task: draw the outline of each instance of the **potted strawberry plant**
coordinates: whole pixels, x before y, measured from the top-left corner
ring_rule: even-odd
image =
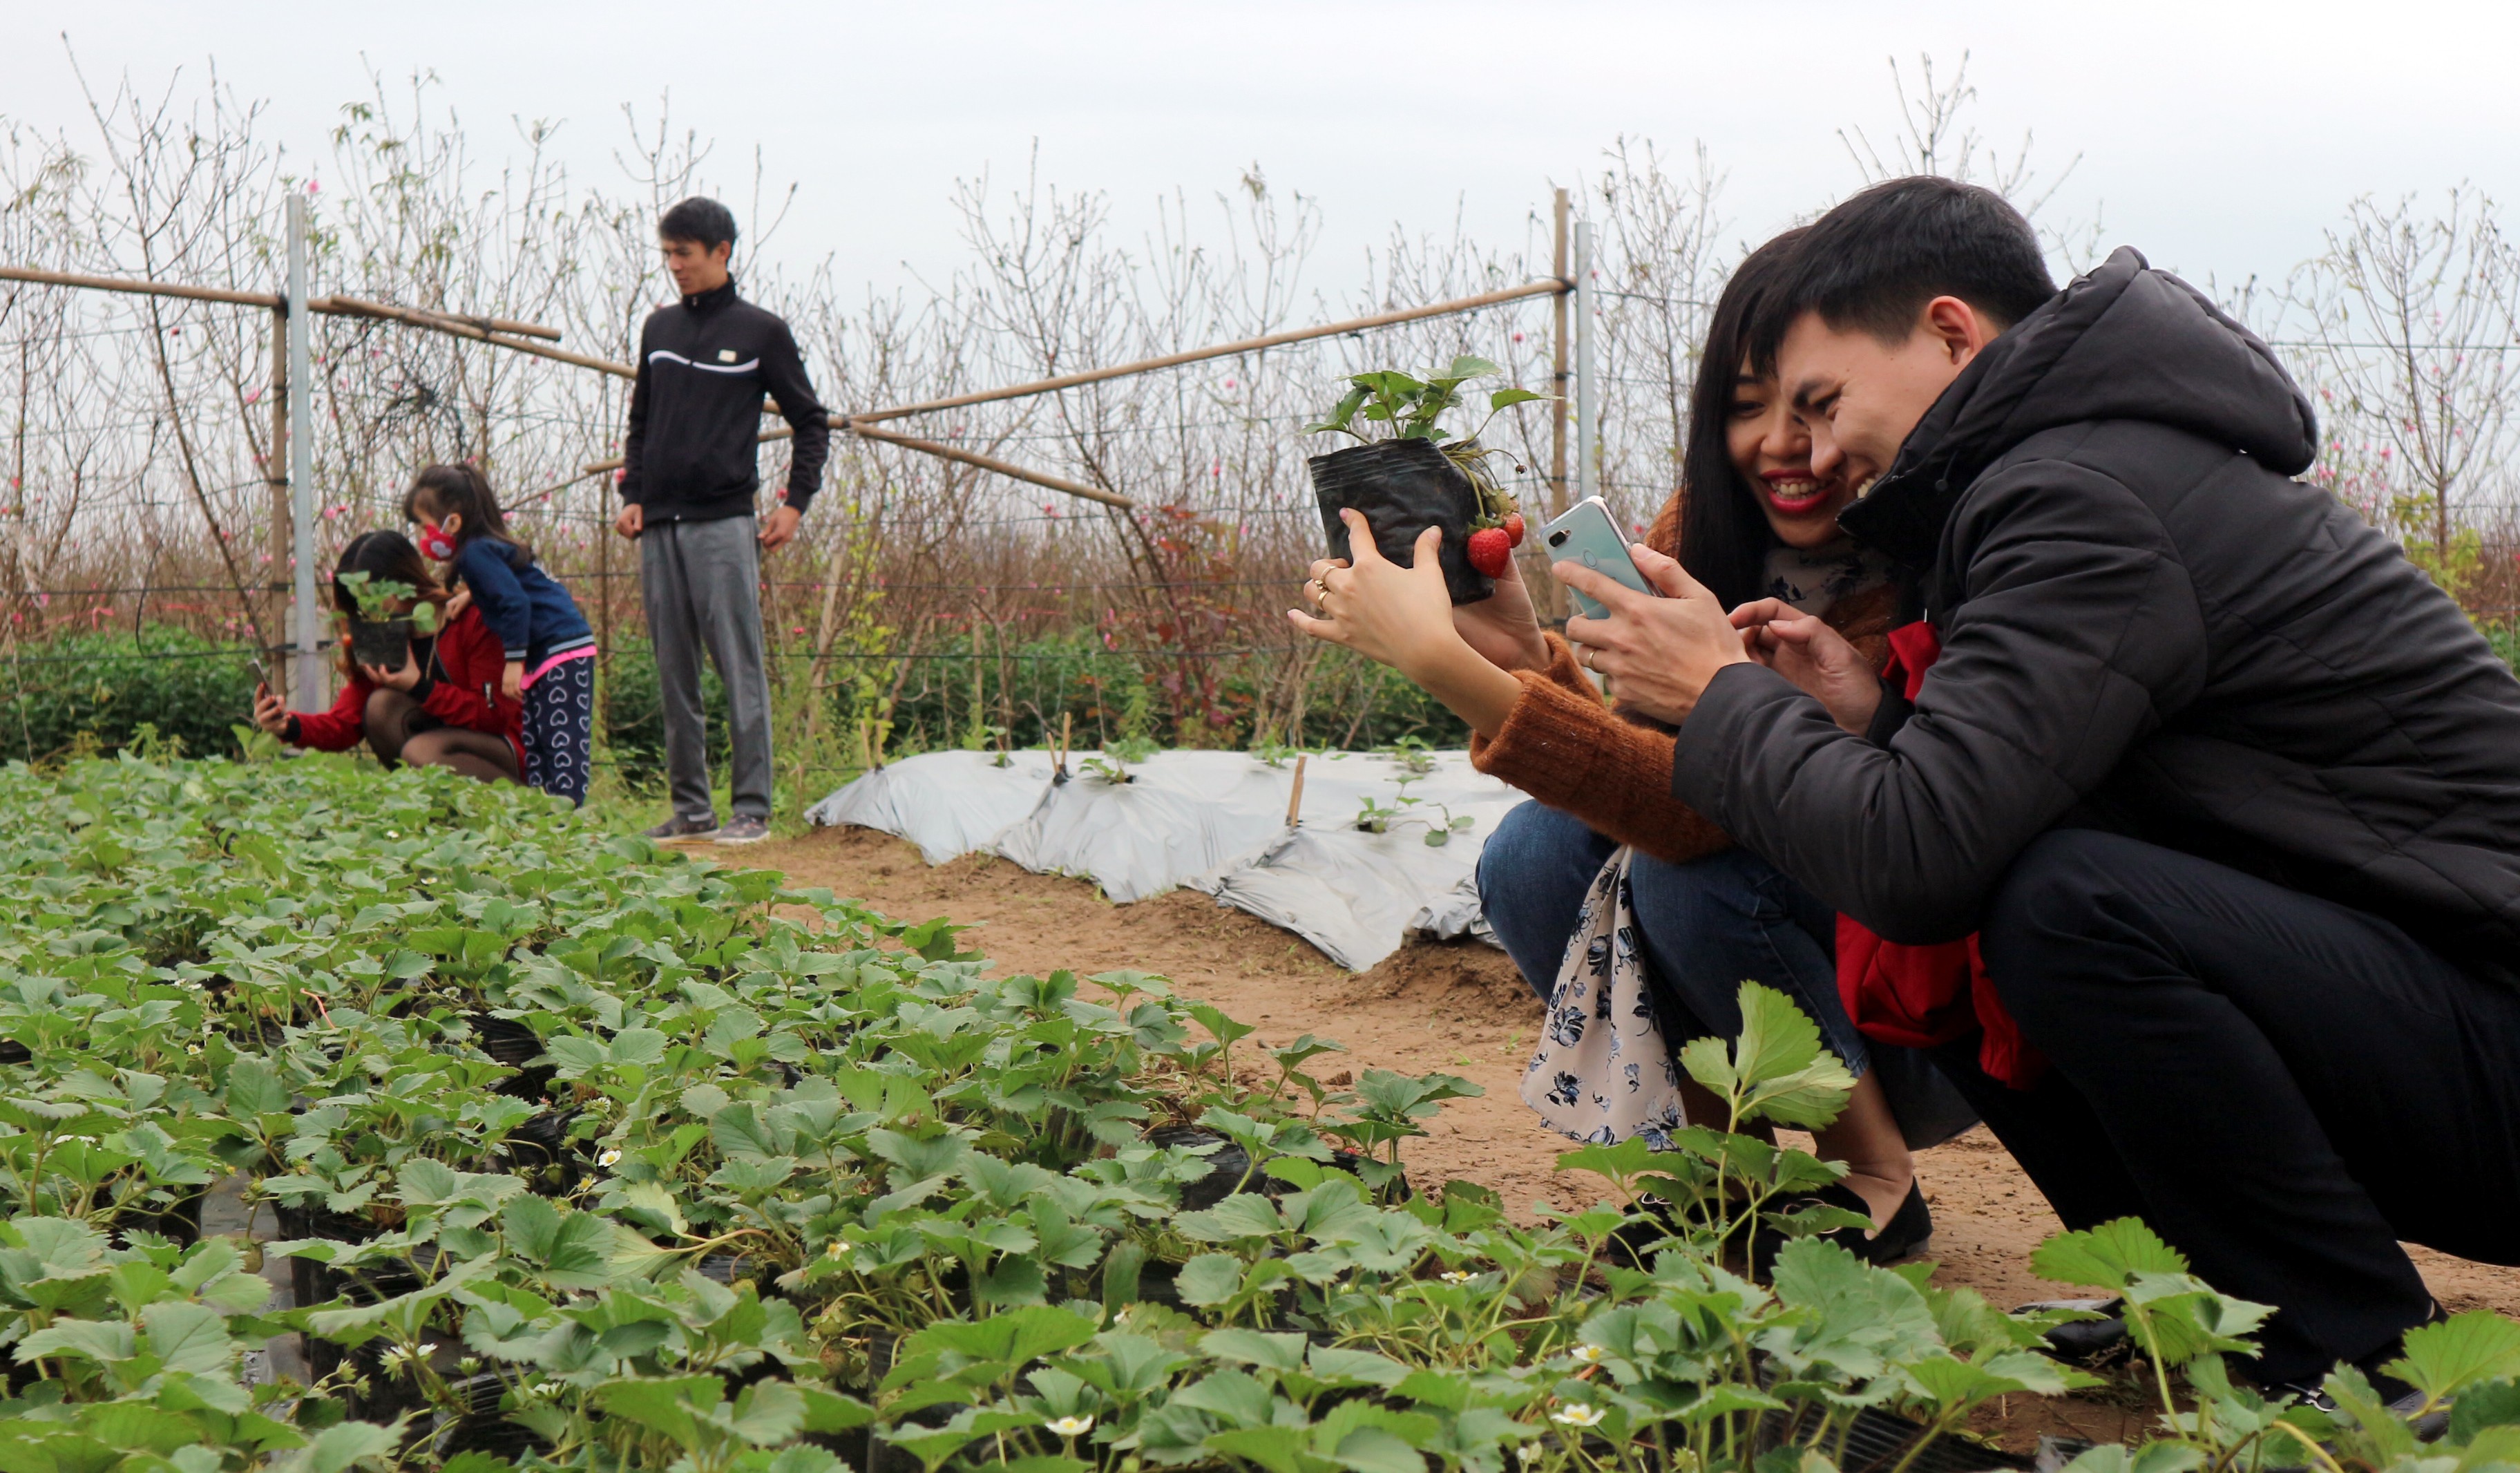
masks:
[[[393,671],[408,662],[411,641],[415,635],[434,635],[439,622],[436,604],[421,598],[413,584],[394,579],[377,579],[364,571],[342,575],[339,580],[358,608],[351,621],[352,655],[358,664]]]
[[[1353,508],[1366,517],[1381,555],[1408,566],[1417,539],[1429,525],[1443,529],[1439,556],[1454,604],[1485,600],[1522,536],[1523,521],[1514,501],[1486,470],[1487,457],[1504,452],[1480,448],[1477,437],[1499,412],[1548,395],[1511,387],[1488,394],[1488,419],[1466,437],[1456,438],[1438,421],[1464,401],[1463,385],[1501,373],[1495,363],[1462,354],[1448,367],[1420,379],[1389,369],[1351,376],[1349,391],[1323,421],[1305,428],[1305,434],[1339,433],[1358,440],[1356,444],[1307,460],[1333,556],[1345,557],[1350,547],[1340,513]]]

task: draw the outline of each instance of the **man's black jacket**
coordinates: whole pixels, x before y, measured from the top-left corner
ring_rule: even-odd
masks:
[[[759,483],[756,451],[765,391],[795,434],[785,502],[802,513],[819,487],[829,443],[828,414],[815,395],[788,325],[776,315],[740,299],[732,281],[651,313],[643,328],[621,485],[624,501],[642,504],[647,521],[706,521],[752,514]]]
[[[1915,569],[1944,651],[1913,703],[1859,739],[1771,670],[1742,665],[1721,670],[1679,734],[1674,794],[1837,907],[1894,942],[1934,943],[1966,934],[2019,851],[2051,826],[2107,827],[2379,914],[2470,970],[2520,984],[2520,685],[2453,604],[2387,539],[2323,490],[2292,481],[2318,449],[2313,409],[2265,345],[2182,282],[2124,249],[1989,345],[1925,414],[1884,478],[1840,519],[1848,531]]]

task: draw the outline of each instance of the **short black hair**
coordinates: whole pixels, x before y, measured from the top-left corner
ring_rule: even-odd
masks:
[[[690,197],[671,207],[660,217],[657,234],[664,240],[691,241],[708,251],[723,243],[732,246],[738,236],[736,222],[727,207],[715,200],[702,197]]]
[[[1793,269],[1760,303],[1751,333],[1750,355],[1763,371],[1772,370],[1785,332],[1806,312],[1817,312],[1833,330],[1859,329],[1886,343],[1905,342],[1925,303],[1944,295],[1963,300],[2002,329],[2014,325],[2056,293],[2035,232],[2024,217],[1993,190],[1937,176],[1919,174],[1875,184],[1827,211],[1800,242]]]

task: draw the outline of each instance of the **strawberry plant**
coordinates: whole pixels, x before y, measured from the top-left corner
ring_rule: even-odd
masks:
[[[435,604],[418,597],[418,590],[408,582],[387,578],[381,579],[364,571],[339,575],[337,580],[349,592],[363,621],[383,623],[400,618],[410,618],[417,632],[425,635],[436,632],[439,612]]]
[[[1440,442],[1445,458],[1466,475],[1477,498],[1465,549],[1470,565],[1487,577],[1501,576],[1524,533],[1524,521],[1513,499],[1485,467],[1488,457],[1506,452],[1479,447],[1479,437],[1498,414],[1520,404],[1548,400],[1552,396],[1516,387],[1493,391],[1487,396],[1488,414],[1465,436],[1456,437],[1439,423],[1443,416],[1467,401],[1462,387],[1476,380],[1498,376],[1503,370],[1485,358],[1464,354],[1421,378],[1388,369],[1350,376],[1349,389],[1323,420],[1305,427],[1302,434],[1342,433],[1363,444],[1411,439]]]
[[[1891,1468],[1950,1440],[1989,1399],[2056,1394],[2081,1380],[2040,1355],[2044,1325],[1807,1237],[1833,1220],[1806,1195],[1841,1169],[1745,1132],[1831,1119],[1850,1082],[1780,995],[1745,989],[1742,1039],[1693,1043],[1682,1062],[1727,1108],[1655,1153],[1630,1140],[1561,1157],[1609,1200],[1522,1221],[1475,1183],[1410,1180],[1405,1146],[1467,1081],[1369,1069],[1335,1086],[1313,1071],[1337,1045],[1305,1035],[1247,1075],[1254,1030],[1141,972],[1000,976],[947,919],[906,924],[764,872],[722,870],[597,830],[575,811],[428,768],[385,774],[343,759],[193,763],[135,756],[0,774],[0,1468],[44,1473],[414,1470],[418,1473],[836,1473],[847,1468],[1121,1473],[1172,1467],[1283,1473],[1833,1469],[1856,1432],[1897,1438]],[[2340,1370],[2329,1409],[2257,1398],[2224,1373],[2265,1312],[2215,1294],[2134,1222],[2059,1237],[2038,1261],[2044,1274],[2118,1293],[2164,1400],[2153,1444],[2085,1453],[2080,1473],[2318,1464],[2334,1473],[2504,1462],[2520,1434],[2520,1328],[2475,1313],[2413,1334],[2393,1373],[2420,1390],[2420,1430]],[[1766,1283],[1744,1278],[1737,1244],[1760,1232],[1786,1237]]]

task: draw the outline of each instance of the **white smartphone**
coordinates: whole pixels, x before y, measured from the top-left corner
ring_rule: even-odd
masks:
[[[1539,530],[1549,562],[1572,561],[1604,574],[1624,585],[1653,597],[1662,597],[1661,591],[1636,567],[1625,538],[1605,503],[1598,496],[1584,498]],[[1599,602],[1570,587],[1567,591],[1583,618],[1606,619],[1609,611]]]

